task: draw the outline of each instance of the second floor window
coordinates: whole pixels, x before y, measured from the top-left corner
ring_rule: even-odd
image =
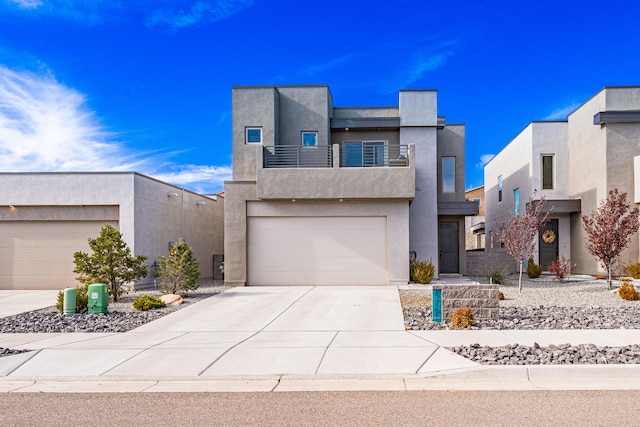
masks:
[[[245,143],[250,144],[261,144],[262,142],[262,128],[260,127],[249,127],[245,128]]]
[[[314,131],[303,131],[301,134],[301,144],[306,147],[317,146],[318,132]]]
[[[519,189],[515,189],[514,192],[514,216],[519,216],[520,195]]]
[[[498,179],[498,202],[501,202],[502,200],[502,176],[499,176]]]
[[[442,189],[443,193],[455,193],[455,157],[442,157]]]
[[[553,169],[553,155],[542,155],[542,190],[549,190],[554,188],[553,175],[554,170]]]

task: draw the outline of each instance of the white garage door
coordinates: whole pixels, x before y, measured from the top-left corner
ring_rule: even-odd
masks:
[[[87,238],[98,236],[104,222],[96,221],[2,221],[0,225],[0,289],[62,289],[79,285],[75,279],[73,257],[74,252],[80,250],[88,252],[89,248]]]
[[[248,284],[253,285],[387,285],[386,232],[386,217],[249,217],[248,222]]]

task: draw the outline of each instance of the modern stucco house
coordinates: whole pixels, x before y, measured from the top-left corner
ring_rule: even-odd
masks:
[[[540,234],[537,244],[536,262],[544,265],[563,256],[570,258],[575,273],[596,274],[602,271],[595,258],[587,252],[585,245],[586,238],[581,219],[581,214],[590,214],[607,196],[611,189],[627,192],[633,207],[640,203],[640,87],[605,87],[568,116],[567,121],[547,122],[532,122],[485,166],[486,251],[499,250],[499,224],[512,214],[523,209],[531,194],[537,189],[536,200],[543,196],[547,199],[545,210],[552,208],[550,220]],[[638,261],[640,243],[637,233],[621,258],[622,265]],[[542,233],[547,230],[547,240],[542,239]]]
[[[225,281],[238,285],[382,285],[407,283],[409,279],[408,265],[411,250],[421,259],[433,259],[437,273],[465,273],[464,216],[477,214],[477,203],[464,201],[464,125],[447,125],[437,112],[437,92],[432,90],[412,90],[399,92],[399,105],[388,107],[335,107],[328,86],[233,87],[233,180],[225,183]]]
[[[189,244],[199,262],[202,277],[213,277],[213,254],[223,254],[223,223],[224,203],[222,197],[206,197],[133,172],[101,173],[0,173],[0,289],[60,289],[76,285],[73,260],[73,253],[78,250],[89,251],[87,239],[96,237],[104,223],[110,223],[119,229],[125,241],[134,254],[147,256],[150,265],[161,256],[167,255],[170,244],[182,238]],[[153,283],[153,268],[150,274],[136,284],[141,286]]]

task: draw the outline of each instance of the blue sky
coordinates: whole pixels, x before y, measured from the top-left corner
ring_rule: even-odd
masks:
[[[0,171],[43,171],[134,170],[198,192],[218,192],[231,175],[231,86],[238,85],[329,84],[336,106],[397,106],[399,89],[438,89],[439,112],[450,123],[466,123],[466,187],[482,185],[482,165],[532,120],[561,119],[604,86],[640,85],[640,3],[627,1],[451,1],[407,0],[383,1],[187,0],[0,0]]]

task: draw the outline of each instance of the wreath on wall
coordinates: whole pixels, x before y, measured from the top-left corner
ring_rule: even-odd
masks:
[[[554,242],[556,238],[556,236],[553,230],[548,229],[544,231],[542,235],[542,238],[544,242],[550,244]]]

